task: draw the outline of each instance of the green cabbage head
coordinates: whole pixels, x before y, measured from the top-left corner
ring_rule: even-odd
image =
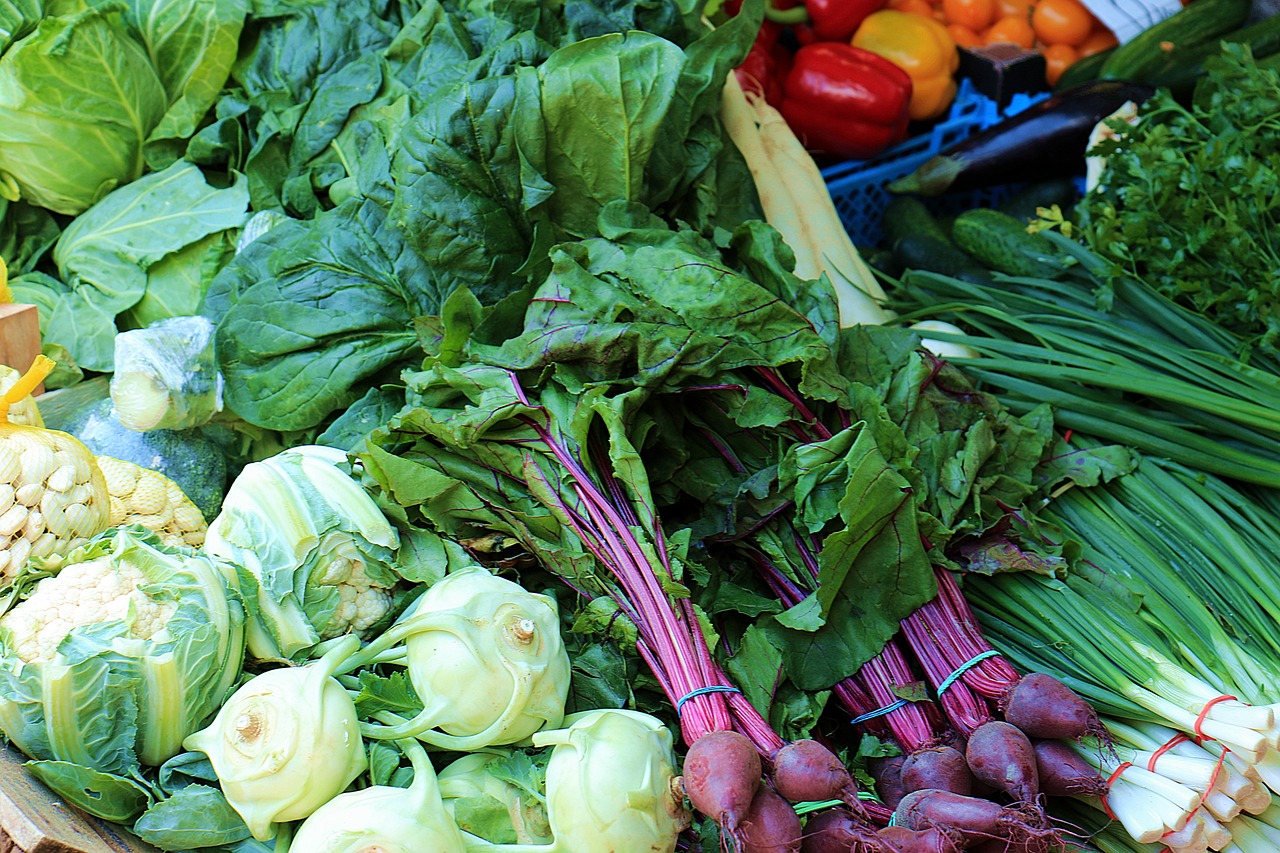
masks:
[[[245,614],[236,567],[190,550],[162,545],[156,535],[137,526],[106,531],[69,555],[59,573],[36,580],[27,597],[0,618],[0,730],[31,758],[61,763],[43,768],[40,776],[56,788],[78,767],[119,777],[136,776],[140,765],[157,766],[182,751],[182,740],[198,729],[218,708],[240,675],[245,649]],[[33,566],[31,575],[18,577],[17,584],[40,575]]]
[[[143,143],[169,107],[165,89],[144,48],[128,35],[120,14],[107,4],[72,15],[45,17],[34,31],[11,46],[0,59],[0,193],[12,200],[21,199],[59,213],[78,215],[116,187],[140,177],[144,166]]]

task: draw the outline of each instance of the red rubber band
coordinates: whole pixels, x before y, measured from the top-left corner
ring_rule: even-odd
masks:
[[[1211,709],[1217,704],[1224,701],[1232,701],[1237,700],[1237,697],[1228,695],[1221,695],[1207,702],[1198,716],[1193,726],[1193,731],[1199,740],[1215,740],[1205,736],[1200,728]]]
[[[1212,791],[1218,779],[1224,763],[1226,755],[1229,751],[1224,748],[1218,759],[1206,789],[1206,796]]]
[[[1149,760],[1147,765],[1147,769],[1152,772],[1156,772],[1155,766],[1159,758],[1175,747],[1184,742],[1190,742],[1191,738],[1182,733],[1178,733],[1155,751]]]
[[[1108,791],[1114,782],[1124,771],[1133,766],[1131,762],[1123,762],[1112,773],[1104,783]],[[1109,806],[1108,797],[1104,795],[1101,799],[1105,812],[1112,821],[1117,819]]]

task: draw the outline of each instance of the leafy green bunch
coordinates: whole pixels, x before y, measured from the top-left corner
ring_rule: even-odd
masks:
[[[1247,45],[1228,45],[1196,88],[1193,103],[1183,106],[1166,90],[1160,90],[1141,107],[1137,124],[1094,150],[1108,161],[1101,183],[1076,209],[1083,238],[1093,249],[1114,264],[1113,275],[1134,275],[1171,299],[1196,310],[1256,345],[1273,351],[1280,333],[1280,71],[1254,60]]]

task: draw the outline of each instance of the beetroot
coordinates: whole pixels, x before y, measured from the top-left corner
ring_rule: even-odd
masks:
[[[938,828],[932,828],[917,830],[901,826],[893,826],[880,829],[877,835],[896,853],[959,853],[962,849],[950,835]]]
[[[734,835],[752,804],[761,785],[762,767],[759,753],[748,738],[734,731],[716,731],[698,738],[689,748],[683,766],[682,786],[694,808],[712,819],[730,835]]]
[[[1106,782],[1095,769],[1068,745],[1060,740],[1037,740],[1032,742],[1037,764],[1040,792],[1053,796],[1085,795],[1099,797],[1105,796],[1108,791]]]
[[[1031,673],[1024,676],[1010,688],[1000,702],[1005,721],[1017,727],[1030,737],[1054,739],[1077,739],[1090,734],[1106,739],[1107,733],[1095,710],[1072,690],[1052,676],[1042,673]]]
[[[776,792],[793,803],[839,799],[859,814],[863,813],[856,786],[849,772],[835,755],[819,742],[809,739],[802,739],[790,743],[780,749],[773,757],[774,768],[771,776]]]
[[[1010,849],[1031,850],[1056,837],[1042,811],[1034,805],[1007,807],[989,800],[959,795],[946,791],[931,789],[911,793],[904,798],[896,811],[903,826],[914,829],[941,828],[968,844],[977,844],[993,839],[1001,839]]]
[[[1017,802],[1036,802],[1039,792],[1038,773],[1035,754],[1030,740],[1020,729],[1006,722],[990,721],[976,728],[967,741],[966,758],[970,768],[976,778],[1005,792]]]
[[[800,853],[802,839],[802,828],[800,819],[791,805],[783,798],[766,785],[760,785],[737,830],[736,837],[742,853]]]
[[[973,777],[963,753],[949,745],[918,750],[907,757],[902,767],[901,783],[904,793],[930,788],[941,789],[964,795],[972,794]]]
[[[868,768],[876,783],[876,791],[882,802],[891,809],[895,808],[906,792],[903,788],[902,779],[902,769],[905,762],[905,756],[900,755],[887,758],[874,759],[868,763]]]
[[[886,849],[874,831],[847,809],[832,808],[810,816],[804,826],[801,853],[885,853]]]

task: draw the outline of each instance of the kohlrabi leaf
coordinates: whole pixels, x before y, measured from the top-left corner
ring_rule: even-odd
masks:
[[[132,827],[133,832],[143,840],[164,850],[191,850],[238,842],[251,836],[249,829],[218,788],[197,784],[190,784],[151,806],[136,821]]]
[[[0,192],[11,199],[19,197],[59,213],[79,214],[118,186],[136,179],[143,170],[142,144],[161,119],[167,106],[163,87],[143,47],[129,35],[119,13],[106,8],[91,7],[73,16],[43,18],[36,30],[11,46],[0,59]]]
[[[114,358],[113,346],[102,339],[101,330],[85,329],[86,318],[94,318],[98,324],[110,322],[118,314],[136,305],[147,291],[150,269],[168,256],[210,235],[240,226],[246,219],[248,200],[243,181],[221,190],[208,184],[199,169],[190,163],[178,162],[163,171],[152,173],[114,192],[73,221],[61,235],[52,256],[68,289],[72,305],[55,313],[48,330],[49,339],[67,346],[81,366],[95,370],[111,370]],[[185,304],[190,303],[196,294],[186,294]]]
[[[42,760],[26,762],[24,766],[37,778],[72,806],[95,816],[117,823],[127,823],[144,811],[152,800],[148,791],[136,782],[122,776],[96,771],[91,768],[65,761]]]
[[[146,139],[145,153],[151,168],[163,168],[181,156],[186,144],[218,97],[227,80],[237,55],[239,38],[250,5],[249,0],[129,0],[128,19],[139,36],[164,87],[168,107],[163,117]]]

